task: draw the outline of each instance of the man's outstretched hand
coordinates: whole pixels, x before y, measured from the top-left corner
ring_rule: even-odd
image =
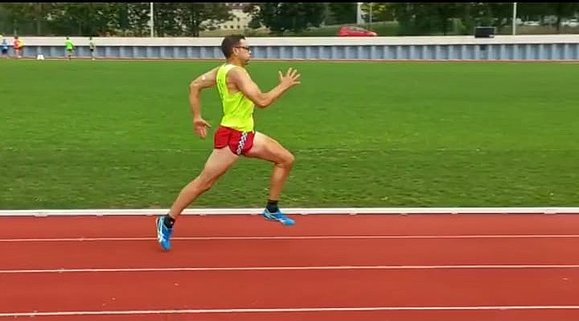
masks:
[[[298,73],[296,69],[290,67],[287,71],[285,75],[280,71],[278,72],[279,74],[279,79],[280,83],[289,88],[293,87],[295,85],[300,84],[299,77],[300,79],[300,74]]]

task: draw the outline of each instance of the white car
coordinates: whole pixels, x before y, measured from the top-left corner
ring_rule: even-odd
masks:
[[[569,19],[571,20],[563,21],[562,24],[564,26],[575,27],[579,26],[579,22],[578,19]]]
[[[579,26],[579,21],[576,20],[578,19],[571,19],[569,20],[568,20],[562,23],[564,26],[575,27]]]

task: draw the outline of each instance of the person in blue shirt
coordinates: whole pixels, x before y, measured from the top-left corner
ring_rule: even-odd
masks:
[[[8,58],[8,55],[9,45],[6,39],[3,39],[1,45],[0,44],[1,53],[3,58]]]

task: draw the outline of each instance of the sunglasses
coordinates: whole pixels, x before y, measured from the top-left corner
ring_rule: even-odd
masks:
[[[241,48],[246,50],[249,51],[251,50],[250,47],[246,46],[236,46],[236,48]]]

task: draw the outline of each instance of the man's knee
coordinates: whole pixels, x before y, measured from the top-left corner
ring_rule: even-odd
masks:
[[[287,152],[284,156],[280,165],[287,168],[292,168],[295,161],[295,157],[291,152]]]
[[[214,185],[214,181],[206,181],[201,184],[201,188],[202,192],[206,192],[210,190],[213,186]]]

